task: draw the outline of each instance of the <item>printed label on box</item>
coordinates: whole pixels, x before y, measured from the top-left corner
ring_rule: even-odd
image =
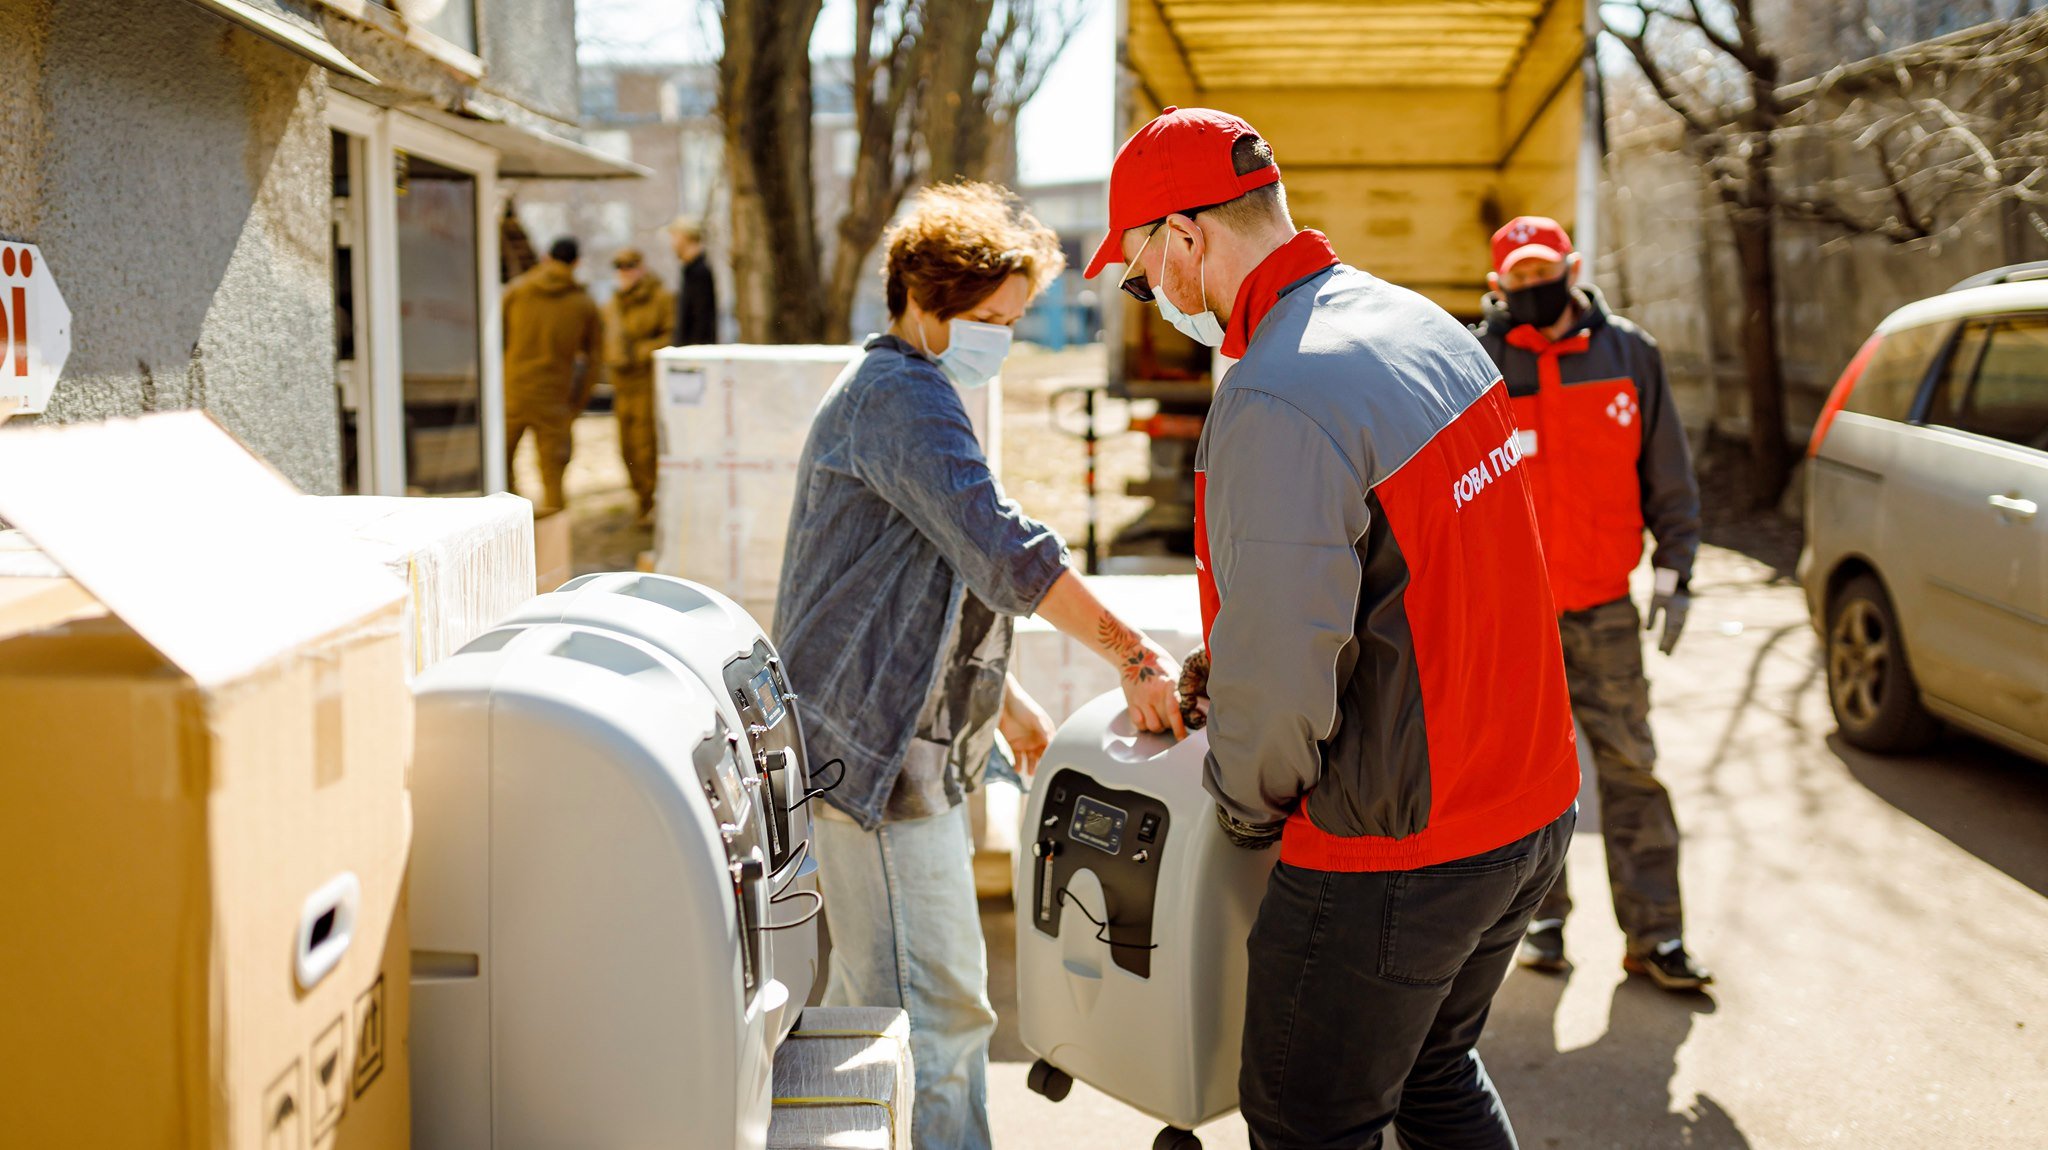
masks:
[[[336,1017],[314,1042],[311,1051],[311,1093],[312,1126],[317,1135],[326,1131],[338,1121],[348,1098],[350,1078],[348,1066],[344,1061],[346,1042],[346,1021],[344,1017]]]
[[[295,1058],[290,1065],[266,1090],[263,1097],[262,1124],[263,1150],[304,1150],[306,1123],[301,1061]]]
[[[683,406],[701,406],[707,389],[707,378],[704,369],[671,366],[666,369],[663,376],[666,400],[672,405]]]
[[[382,1072],[387,1031],[387,1019],[384,1008],[384,979],[381,973],[372,986],[359,997],[355,1006],[356,1051],[352,1078],[354,1097],[360,1099]]]

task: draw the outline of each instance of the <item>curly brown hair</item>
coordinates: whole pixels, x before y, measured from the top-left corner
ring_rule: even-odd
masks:
[[[886,299],[891,318],[901,317],[911,299],[941,321],[972,309],[1014,275],[1026,275],[1034,297],[1066,266],[1057,236],[1027,211],[1015,194],[988,182],[964,181],[927,187],[914,209],[892,227],[886,237]]]

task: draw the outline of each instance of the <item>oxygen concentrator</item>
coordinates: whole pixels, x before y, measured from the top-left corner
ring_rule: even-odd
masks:
[[[794,1025],[818,978],[820,961],[818,925],[806,917],[822,898],[811,849],[810,775],[796,703],[780,660],[760,625],[731,599],[699,584],[666,575],[628,572],[586,575],[525,603],[507,622],[559,622],[594,627],[630,635],[656,647],[692,671],[717,700],[726,725],[741,736],[742,766],[760,778],[767,826],[767,855],[775,930],[770,940],[770,970],[787,989],[793,1004],[770,1039],[778,1044]]]
[[[653,646],[617,632],[567,625],[526,625],[493,629],[416,681],[415,834],[411,872],[414,1142],[423,1148],[590,1146],[764,1147],[770,1108],[771,1035],[793,1008],[766,966],[769,887],[761,799],[718,702],[691,671]]]
[[[1056,1102],[1078,1078],[1167,1124],[1153,1144],[1161,1150],[1197,1147],[1192,1128],[1236,1108],[1247,967],[1246,942],[1278,851],[1250,851],[1234,846],[1215,821],[1214,801],[1202,787],[1207,735],[1194,731],[1184,740],[1136,731],[1121,693],[1110,693],[1081,708],[1060,730],[1042,759],[1025,806],[1017,862],[1017,984],[1022,1040],[1038,1058],[1027,1079],[1033,1090]]]

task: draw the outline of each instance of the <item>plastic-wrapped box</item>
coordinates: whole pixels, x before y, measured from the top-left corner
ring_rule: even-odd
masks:
[[[728,595],[765,624],[772,619],[798,466],[815,411],[835,380],[863,354],[853,345],[813,346],[712,345],[664,349],[656,353],[659,449],[654,571],[700,582]],[[992,420],[1000,409],[998,383],[960,394],[991,461],[1000,435]]]
[[[1084,645],[1056,631],[1041,618],[1018,620],[1010,671],[1058,725],[1096,697],[1120,687],[1116,669]],[[1089,577],[1088,585],[1109,610],[1159,643],[1174,659],[1183,659],[1201,644],[1200,605],[1195,575],[1130,575]]]
[[[910,1150],[914,1074],[907,1014],[900,1009],[875,1007],[810,1007],[778,1051],[774,1062],[774,1103],[767,1150]]]
[[[380,561],[406,584],[408,591],[404,622],[408,675],[417,675],[494,626],[534,595],[536,585],[534,520],[531,502],[513,494],[498,494],[479,498],[313,497],[316,504],[372,550]]]

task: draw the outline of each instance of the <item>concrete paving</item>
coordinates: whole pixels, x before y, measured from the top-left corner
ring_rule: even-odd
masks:
[[[1833,734],[1816,642],[1797,588],[1744,556],[1710,547],[1702,558],[1691,625],[1675,657],[1649,654],[1661,772],[1673,791],[1685,837],[1684,876],[1690,946],[1719,976],[1711,996],[1671,996],[1620,972],[1621,939],[1609,909],[1596,813],[1589,802],[1573,849],[1572,886],[1579,908],[1566,933],[1577,971],[1566,979],[1516,971],[1505,983],[1481,1047],[1526,1148],[1955,1147],[2038,1150],[2048,1146],[2048,767],[1958,736],[1923,758],[1886,760],[1851,750]],[[1029,1054],[1017,1040],[1010,958],[1014,928],[1007,904],[984,904],[1001,1027],[994,1048],[990,1103],[999,1149],[1148,1147],[1158,1124],[1082,1084],[1058,1106],[1027,1091]],[[1246,1146],[1244,1126],[1233,1114],[1199,1131],[1210,1148]]]

